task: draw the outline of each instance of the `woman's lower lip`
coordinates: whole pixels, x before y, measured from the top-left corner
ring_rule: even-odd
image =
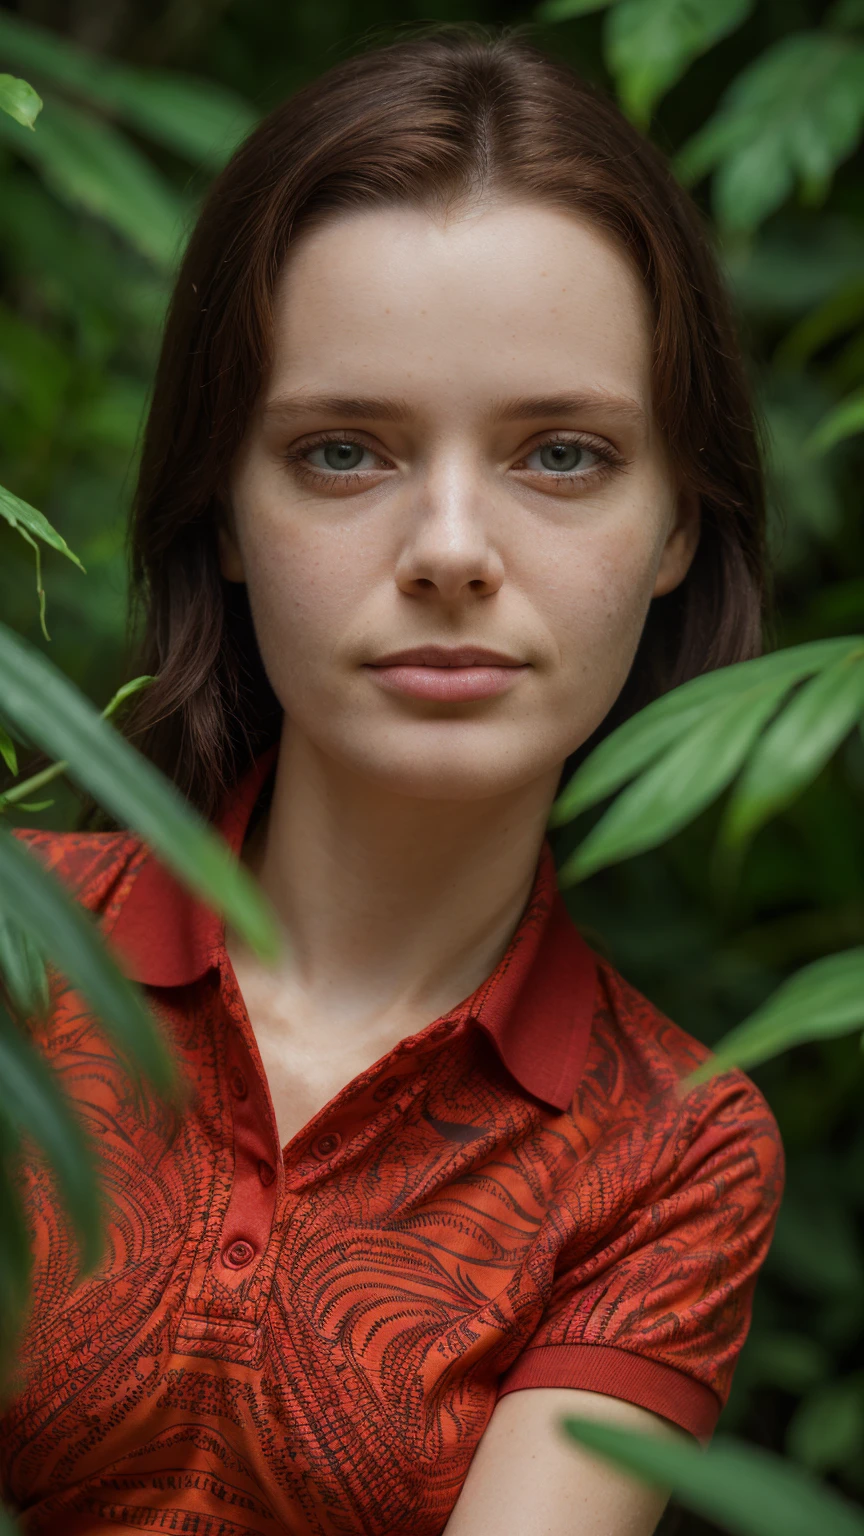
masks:
[[[485,698],[506,691],[525,670],[527,666],[481,665],[462,667],[440,667],[402,664],[389,666],[368,666],[369,670],[383,688],[417,698],[450,702],[459,702]]]

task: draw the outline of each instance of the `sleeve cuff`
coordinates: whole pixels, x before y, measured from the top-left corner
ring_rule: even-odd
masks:
[[[676,1368],[614,1347],[595,1345],[560,1345],[527,1347],[500,1380],[498,1397],[519,1389],[543,1387],[564,1387],[592,1391],[628,1401],[666,1418],[700,1439],[708,1438],[714,1430],[722,1405],[713,1391]]]

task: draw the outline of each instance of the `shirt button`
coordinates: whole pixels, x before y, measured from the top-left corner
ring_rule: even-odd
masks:
[[[233,1068],[229,1075],[229,1082],[231,1091],[234,1097],[240,1100],[245,1099],[248,1094],[248,1086],[244,1076],[237,1068]]]
[[[252,1244],[246,1240],[240,1239],[231,1243],[223,1252],[223,1263],[228,1267],[235,1269],[243,1268],[251,1262],[255,1255],[255,1250]]]
[[[374,1101],[380,1102],[393,1096],[398,1090],[401,1084],[401,1079],[397,1077],[390,1077],[379,1084],[373,1092],[372,1096]]]
[[[262,1159],[258,1164],[258,1171],[260,1182],[266,1187],[272,1184],[276,1176],[274,1167],[268,1162]]]
[[[338,1150],[342,1143],[341,1135],[334,1131],[320,1136],[313,1145],[312,1150],[317,1157],[323,1160],[329,1157]]]

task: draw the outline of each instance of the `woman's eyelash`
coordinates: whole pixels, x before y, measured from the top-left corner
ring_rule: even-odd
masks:
[[[565,436],[553,433],[533,444],[520,458],[521,462],[546,447],[560,444],[581,448],[594,455],[600,462],[586,470],[560,471],[526,471],[563,484],[599,478],[615,470],[627,467],[625,457],[607,441],[584,435]],[[283,455],[283,461],[301,478],[323,487],[335,484],[346,485],[365,478],[370,472],[349,469],[329,472],[308,463],[307,456],[317,448],[333,442],[361,447],[380,459],[384,457],[361,437],[338,431],[320,434],[293,447]]]

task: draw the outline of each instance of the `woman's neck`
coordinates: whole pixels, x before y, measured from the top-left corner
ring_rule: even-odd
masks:
[[[289,731],[283,736],[269,814],[249,839],[242,855],[257,877],[285,926],[289,948],[278,979],[309,1004],[313,1016],[349,1036],[388,1028],[391,1020],[415,1028],[455,1006],[490,973],[506,948],[529,896],[558,772],[493,800],[435,802],[396,794],[359,777],[318,752],[308,740]]]

